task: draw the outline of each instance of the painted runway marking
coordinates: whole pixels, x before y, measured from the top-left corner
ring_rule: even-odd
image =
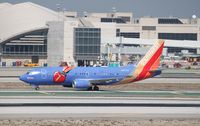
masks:
[[[163,98],[168,97],[187,98],[200,98],[200,91],[118,91],[120,90],[114,91],[74,91],[62,91],[64,90],[59,91],[47,90],[36,91],[28,90],[30,91],[24,90],[19,90],[21,91],[13,90],[6,90],[8,91],[2,90],[4,91],[0,91],[0,98],[6,97],[10,98],[15,97],[36,97],[34,96],[41,97],[63,97],[67,98],[72,97],[85,97],[83,98],[90,97],[96,98],[99,97],[113,97],[111,98],[118,97],[124,98],[127,97],[149,97],[158,97]]]
[[[47,95],[51,95],[49,93],[41,91],[38,91],[38,93],[46,94]]]

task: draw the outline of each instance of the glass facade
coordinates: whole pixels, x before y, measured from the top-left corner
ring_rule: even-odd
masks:
[[[47,49],[46,48],[44,45],[5,45],[3,48],[3,55],[9,54],[16,55],[40,55],[45,56],[46,54]]]
[[[127,38],[140,38],[140,33],[138,32],[120,32],[120,29],[116,29],[116,37],[124,36],[122,37]]]
[[[172,47],[168,47],[168,53],[181,53],[182,50],[188,50],[189,54],[190,53],[196,54],[197,53],[197,49],[193,49],[183,48]]]
[[[128,19],[118,18],[101,18],[101,22],[108,22],[106,23],[110,22],[111,24],[111,22],[120,23],[126,23],[126,20]]]
[[[21,56],[47,56],[47,29],[43,30],[35,31],[33,32],[21,35],[18,36],[2,44],[3,50],[2,54],[4,55]]]
[[[140,33],[138,32],[122,32],[120,33],[122,37],[123,36],[125,38],[140,38]]]
[[[197,33],[158,33],[158,39],[164,39],[179,40],[197,40]]]
[[[75,28],[74,30],[75,34],[74,39],[75,37],[74,47],[75,45],[74,55],[77,61],[78,60],[97,60],[100,55],[101,38],[101,32],[100,28]]]
[[[120,18],[126,22],[130,22],[131,21],[131,17],[127,16],[121,16],[118,18]]]
[[[158,24],[184,24],[178,19],[165,19],[159,18],[158,20]]]

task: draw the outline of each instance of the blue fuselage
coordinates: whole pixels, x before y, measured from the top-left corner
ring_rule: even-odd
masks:
[[[33,69],[28,72],[20,77],[20,81],[21,80],[28,83],[32,85],[61,85],[69,87],[71,87],[73,82],[77,79],[92,80],[98,80],[111,79],[111,80],[112,81],[105,81],[99,82],[98,86],[99,85],[107,85],[111,84],[116,83],[122,80],[128,76],[134,71],[135,67],[135,65],[127,65],[129,66],[121,67],[76,67],[71,70],[67,73],[65,74],[66,78],[64,82],[60,83],[56,83],[53,81],[54,73],[58,71],[62,72],[63,71],[63,67],[53,67],[35,68]],[[113,81],[112,78],[116,78],[117,79],[113,79]]]

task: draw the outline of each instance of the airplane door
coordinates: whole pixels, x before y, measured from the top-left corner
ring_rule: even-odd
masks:
[[[42,79],[46,79],[47,77],[47,73],[45,69],[41,69],[41,77]]]

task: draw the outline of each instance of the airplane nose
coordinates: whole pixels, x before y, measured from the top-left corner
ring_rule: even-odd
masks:
[[[19,79],[20,79],[20,80],[25,82],[26,78],[25,75],[21,75]]]

